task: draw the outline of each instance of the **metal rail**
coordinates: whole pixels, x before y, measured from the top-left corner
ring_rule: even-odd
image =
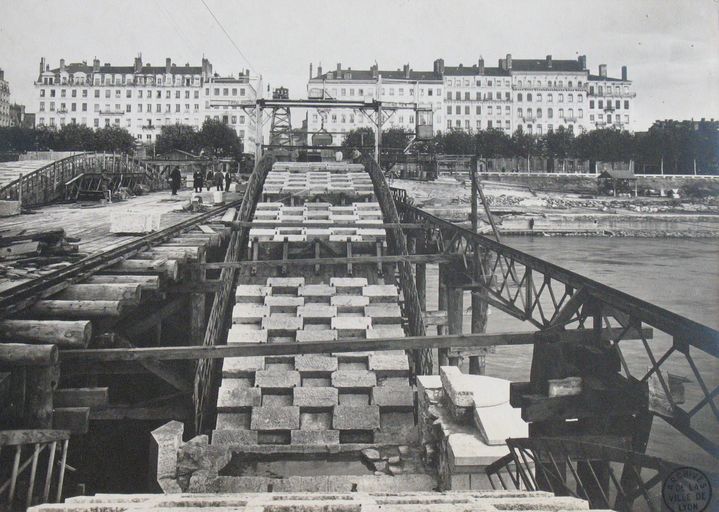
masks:
[[[544,331],[560,331],[571,326],[582,329],[619,328],[621,334],[607,343],[606,348],[616,353],[621,365],[621,373],[628,381],[655,388],[662,404],[650,403],[650,410],[714,457],[719,459],[719,445],[716,434],[719,421],[719,409],[715,401],[719,391],[715,381],[716,359],[719,355],[719,331],[596,281],[443,220],[412,206],[404,190],[392,189],[401,222],[423,224],[428,247],[437,252],[459,254],[465,265],[457,270],[469,280],[474,273],[474,248],[480,252],[481,268],[475,270],[483,277],[479,282],[486,292],[486,301],[501,311],[527,322]],[[643,323],[655,329],[655,340],[664,334],[670,341],[670,347],[657,357],[655,342],[651,345],[645,337],[641,338],[649,368],[630,368],[620,346],[630,328],[640,328]],[[670,392],[668,372],[676,373],[678,365],[697,380],[698,392],[687,396],[688,407],[680,407],[681,401]],[[703,373],[700,368],[706,357],[713,358]],[[709,419],[697,419],[700,412]]]
[[[99,254],[89,256],[71,265],[47,274],[41,277],[0,292],[0,318],[6,317],[27,307],[36,301],[55,293],[76,282],[84,279],[95,272],[119,262],[134,254],[173,237],[177,233],[215,217],[230,208],[239,206],[242,201],[235,201],[197,215],[187,220],[175,225],[131,241]]]

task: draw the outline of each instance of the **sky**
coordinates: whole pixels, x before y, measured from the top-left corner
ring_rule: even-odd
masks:
[[[448,0],[263,0],[11,0],[0,0],[0,64],[11,87],[11,101],[32,105],[33,81],[37,78],[41,56],[54,68],[62,57],[68,62],[91,61],[95,57],[115,65],[131,65],[136,54],[142,53],[143,61],[162,66],[167,56],[179,65],[198,65],[203,55],[209,58],[216,74],[236,74],[245,68],[262,75],[266,85],[289,87],[291,97],[305,97],[310,62],[328,70],[341,61],[343,68],[366,69],[376,61],[382,69],[397,69],[407,62],[415,70],[430,70],[434,59],[442,57],[447,65],[473,65],[481,55],[487,64],[496,66],[497,60],[510,52],[514,58],[536,58],[573,59],[585,53],[590,71],[596,74],[598,64],[607,63],[609,76],[619,76],[621,66],[626,64],[637,95],[635,106],[635,130],[647,129],[655,119],[719,118],[719,0],[542,0],[520,1]],[[209,11],[216,16],[231,38],[226,36]]]

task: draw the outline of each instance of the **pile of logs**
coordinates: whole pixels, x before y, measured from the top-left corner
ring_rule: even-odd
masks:
[[[40,231],[21,230],[4,231],[0,233],[0,276],[10,279],[22,279],[35,278],[67,265],[85,256],[78,252],[78,239],[67,237],[63,229],[55,229]]]

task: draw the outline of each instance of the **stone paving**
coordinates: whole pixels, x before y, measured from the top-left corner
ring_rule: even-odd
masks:
[[[223,377],[218,396],[218,418],[212,441],[213,445],[244,444],[338,445],[345,443],[389,442],[399,445],[416,439],[417,432],[414,419],[414,391],[409,382],[409,366],[406,354],[400,351],[376,353],[352,353],[265,357],[227,358],[223,365]],[[293,276],[291,265],[287,277],[269,277],[237,285],[227,343],[281,343],[404,337],[398,288],[379,279],[370,283],[366,277]],[[299,243],[320,239],[332,242],[336,236],[364,241],[384,242],[386,236],[378,203],[373,201],[371,181],[361,165],[327,163],[319,172],[314,166],[277,163],[267,178],[263,191],[267,194],[297,194],[305,204],[293,206],[277,201],[258,203],[253,221],[276,224],[273,228],[251,228],[250,238],[261,242],[286,240]],[[332,202],[311,202],[313,197],[337,186],[349,197],[364,197],[367,183],[370,193],[366,201],[335,206]],[[289,223],[326,223],[328,228],[289,228],[281,225]],[[336,223],[366,225],[370,228],[332,228]],[[375,274],[377,266],[368,263]]]

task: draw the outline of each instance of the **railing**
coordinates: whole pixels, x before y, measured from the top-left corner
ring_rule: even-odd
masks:
[[[719,412],[715,399],[719,393],[716,370],[719,353],[719,331],[650,303],[431,215],[410,205],[405,191],[392,190],[402,222],[423,224],[427,251],[460,254],[465,266],[457,271],[464,273],[466,281],[471,282],[474,247],[484,255],[478,260],[487,262],[479,270],[481,283],[472,283],[486,290],[486,301],[501,311],[531,324],[550,335],[571,326],[596,332],[604,328],[618,328],[620,334],[602,346],[617,358],[620,369],[618,377],[628,388],[648,398],[644,407],[716,459],[719,453],[717,439]],[[677,392],[676,386],[670,386],[669,374],[692,376],[697,385],[687,387],[686,394]],[[622,350],[633,333],[639,333],[640,348],[632,340],[633,357],[628,361]],[[654,339],[651,344],[642,333],[641,327],[654,328]]]
[[[590,507],[626,511],[639,509],[662,510],[660,494],[657,489],[672,471],[682,466],[599,441],[595,442],[569,437],[547,438],[508,439],[509,454],[484,469],[493,489],[514,490],[518,489],[531,491],[546,490],[560,496],[571,496],[589,501]]]
[[[0,432],[0,509],[5,510],[24,509],[39,503],[60,502],[62,496],[70,432],[61,430],[10,430]],[[43,481],[42,487],[37,487],[39,481]]]
[[[82,153],[57,160],[24,175],[19,174],[17,179],[0,188],[0,197],[4,200],[20,201],[23,206],[34,206],[51,203],[62,198],[64,194],[64,185],[73,178],[83,173],[101,172],[110,174],[140,172],[148,172],[148,167],[139,160],[122,154]],[[155,173],[150,168],[149,173]]]

